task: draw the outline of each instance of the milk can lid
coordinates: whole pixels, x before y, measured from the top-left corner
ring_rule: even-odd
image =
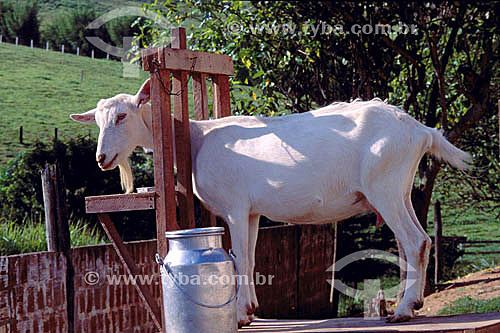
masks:
[[[203,236],[220,235],[224,235],[224,227],[208,227],[206,228],[199,228],[187,229],[172,231],[165,232],[165,237],[169,239],[180,238],[198,237]]]

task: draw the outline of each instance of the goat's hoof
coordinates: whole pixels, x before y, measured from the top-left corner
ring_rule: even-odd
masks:
[[[240,328],[243,326],[250,325],[250,323],[256,319],[256,316],[252,313],[249,312],[251,311],[247,311],[247,314],[239,318],[241,318],[238,322],[238,327]]]
[[[238,328],[242,328],[242,327],[250,324],[252,322],[249,320],[239,320],[238,323]]]
[[[413,318],[413,316],[409,315],[392,315],[394,316],[389,316],[386,320],[387,323],[397,323],[406,322],[411,321],[409,320]]]
[[[419,309],[423,308],[424,302],[420,300],[420,301],[415,302],[414,306],[413,307],[414,310],[421,310]]]
[[[255,314],[258,308],[258,305],[257,305],[253,303],[252,303],[250,308],[247,308],[247,313],[248,315],[252,315]]]

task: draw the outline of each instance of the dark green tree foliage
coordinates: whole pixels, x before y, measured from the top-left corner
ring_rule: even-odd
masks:
[[[479,161],[489,148],[466,133],[488,129],[486,136],[495,137],[497,101],[500,84],[500,17],[494,14],[500,12],[500,2],[477,1],[473,3],[452,1],[394,2],[377,3],[357,2],[271,2],[265,1],[243,2],[187,0],[178,2],[158,1],[148,8],[165,16],[174,24],[192,26],[189,47],[206,51],[216,51],[233,56],[236,77],[232,82],[236,112],[245,114],[264,113],[270,115],[288,112],[302,112],[340,100],[381,98],[400,106],[428,126],[441,128],[450,141],[465,149],[470,148],[478,167],[484,168],[484,161]],[[425,158],[420,167],[420,178],[415,181],[423,200],[416,212],[424,228],[434,185],[442,165],[439,161]],[[498,205],[499,191],[491,174],[500,174],[498,155],[486,153],[496,159],[496,163],[489,163],[487,172],[472,180],[476,189],[488,184],[488,189],[495,191],[493,204]],[[493,196],[476,191],[474,205],[481,205]],[[157,44],[161,42],[161,32],[154,31],[147,36]],[[376,25],[389,25],[389,33],[375,33]],[[359,33],[367,24],[372,33]],[[466,136],[472,144],[460,146]]]
[[[12,160],[0,171],[0,216],[20,223],[27,219],[38,221],[38,216],[43,215],[43,200],[40,171],[47,163],[51,164],[56,163],[61,168],[67,190],[68,212],[73,220],[85,220],[92,223],[96,222],[95,216],[85,214],[84,197],[93,195],[122,193],[120,186],[118,169],[104,173],[99,169],[95,161],[95,155],[96,141],[87,137],[73,139],[67,143],[55,141],[50,144],[38,142],[31,149]],[[154,214],[146,212],[132,212],[127,214],[117,214],[116,222],[118,230],[130,240],[146,237],[152,238],[155,233],[154,221]],[[142,154],[133,154],[131,158],[136,182],[142,186],[153,186],[153,163]],[[141,228],[137,228],[137,224],[141,224]]]
[[[36,1],[30,1],[26,2],[22,1],[0,1],[0,34],[5,39],[12,41],[14,41],[16,37],[19,37],[19,43],[29,46],[30,40],[33,40],[35,45],[38,45],[40,40],[39,23],[37,18],[38,10],[38,6]]]
[[[49,25],[45,29],[42,33],[42,38],[50,43],[52,48],[59,49],[63,43],[67,52],[75,52],[78,46],[82,55],[90,55],[92,46],[86,38],[85,40],[85,36],[97,36],[103,39],[108,39],[106,34],[102,29],[96,30],[85,30],[86,26],[98,17],[97,13],[93,9],[84,7],[65,12],[59,13],[57,18]]]
[[[123,47],[123,37],[133,37],[140,29],[136,26],[135,28],[131,27],[132,23],[137,19],[134,17],[123,17],[114,19],[106,23],[98,29],[86,29],[87,26],[102,14],[92,8],[83,6],[67,12],[63,11],[59,13],[57,18],[47,25],[42,32],[42,39],[49,42],[54,49],[59,49],[63,43],[66,51],[74,53],[79,46],[81,55],[90,55],[93,48],[97,57],[105,57],[107,54],[93,45],[85,38],[93,36],[101,38],[104,42],[112,46],[119,47]]]

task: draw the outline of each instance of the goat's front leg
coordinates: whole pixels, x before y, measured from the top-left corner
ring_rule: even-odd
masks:
[[[249,316],[252,312],[252,307],[249,286],[249,279],[248,275],[249,269],[249,264],[248,260],[249,256],[248,246],[249,242],[249,217],[248,212],[238,212],[238,213],[228,214],[226,218],[230,231],[232,246],[233,251],[236,257],[236,262],[240,275],[237,281],[240,285],[239,290],[239,294],[237,298],[237,308],[238,324],[240,327],[250,323],[253,318]]]
[[[259,228],[259,223],[260,215],[251,215],[249,218],[249,248],[248,256],[249,266],[248,270],[249,284],[250,298],[252,309],[251,315],[251,319],[255,317],[253,316],[258,308],[258,302],[256,293],[255,288],[254,274],[255,264],[255,253],[258,234]]]

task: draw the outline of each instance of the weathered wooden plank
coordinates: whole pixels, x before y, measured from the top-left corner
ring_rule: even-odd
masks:
[[[156,207],[157,252],[163,259],[166,255],[168,250],[168,245],[165,235],[165,231],[179,229],[177,222],[176,212],[175,189],[175,183],[173,165],[174,158],[173,153],[172,121],[171,112],[171,97],[169,93],[171,92],[170,71],[158,69],[154,70],[150,73],[151,83],[151,95],[153,138],[154,162],[154,173],[155,189],[157,196]],[[164,312],[161,310],[161,327],[165,327],[165,319]],[[163,298],[161,298],[161,309],[163,309]]]
[[[157,55],[160,48],[156,47],[150,47],[152,48],[148,48],[141,51],[142,60],[143,64],[143,70],[146,71],[152,71],[153,69],[152,63],[153,59],[158,61],[158,59]]]
[[[117,194],[112,195],[90,196],[85,198],[86,213],[100,213],[124,211],[147,210],[155,209],[155,192],[147,192],[145,193]]]
[[[213,93],[213,98],[214,118],[219,118],[229,116],[231,116],[231,105],[229,87],[229,77],[225,75],[215,75],[212,77]]]
[[[127,274],[135,277],[141,274],[128,250],[124,244],[108,214],[98,214],[99,222],[100,220],[102,226],[112,243],[120,259],[125,267]],[[160,310],[156,301],[145,284],[140,283],[136,283],[135,286],[145,306],[159,331],[162,329],[161,321],[162,316]]]
[[[207,75],[203,73],[192,73],[192,81],[194,114],[195,120],[209,120],[208,100],[207,87],[206,83]],[[200,219],[202,227],[209,227],[216,226],[216,219],[214,215],[202,205],[200,206],[201,215]]]
[[[153,118],[153,136],[154,156],[155,190],[157,195],[156,202],[156,211],[158,252],[162,257],[166,256],[167,250],[167,243],[165,237],[165,231],[179,229],[176,219],[176,215],[175,190],[173,168],[173,146],[170,96],[168,93],[171,87],[169,71],[160,69],[157,73],[151,73],[151,99]]]
[[[264,319],[257,319],[254,323],[239,330],[239,332],[257,332],[261,331],[270,332],[372,332],[412,332],[441,333],[449,332],[458,333],[481,332],[481,333],[500,332],[500,312],[493,312],[491,313],[428,317],[417,317],[409,322],[392,324],[387,324],[384,317],[378,320],[363,320],[363,318],[350,318],[311,320],[286,320]]]
[[[45,217],[46,236],[47,248],[48,251],[57,251],[58,249],[57,234],[58,236],[57,227],[57,221],[55,193],[55,188],[54,183],[51,178],[50,171],[48,165],[41,172],[42,187]]]
[[[194,114],[195,120],[205,120],[209,119],[208,100],[206,81],[207,75],[202,73],[193,73],[192,78],[192,84],[194,104],[193,103],[194,109]]]
[[[292,318],[296,317],[298,304],[297,283],[297,248],[296,233],[297,227],[285,225],[284,226],[266,227],[260,229],[257,244],[255,275],[256,291],[260,306],[257,315],[264,318],[274,317],[283,318]],[[263,277],[259,280],[257,273]]]
[[[191,51],[183,49],[168,48],[164,48],[163,51],[164,56],[161,60],[161,68],[173,71],[178,71],[197,72],[211,74],[234,75],[234,70],[231,56],[205,52]],[[149,68],[147,65],[145,68]]]
[[[315,318],[327,316],[332,312],[332,305],[330,302],[330,286],[327,281],[331,277],[331,273],[326,271],[332,263],[333,249],[333,229],[330,223],[325,225],[303,225],[297,226],[298,230],[298,257],[297,282],[298,288],[297,315],[301,318]]]
[[[331,272],[326,271],[332,265],[333,247],[333,228],[331,224],[323,225],[303,225],[297,226],[298,230],[298,258],[297,281],[298,289],[297,314],[299,318],[311,318],[324,317],[331,314],[333,307],[329,300],[330,286],[327,281],[331,276]]]
[[[187,47],[187,43],[186,32],[185,28],[181,27],[176,27],[178,28],[174,28],[171,30],[172,38],[171,45],[172,49],[186,49]]]
[[[173,76],[172,93],[174,94],[173,98],[174,120],[177,169],[177,183],[180,224],[180,229],[195,228],[193,192],[192,185],[192,170],[189,119],[187,73],[184,71],[174,71]],[[177,28],[172,30],[172,35],[173,39],[172,44],[173,48],[186,48],[186,33],[184,28]]]

